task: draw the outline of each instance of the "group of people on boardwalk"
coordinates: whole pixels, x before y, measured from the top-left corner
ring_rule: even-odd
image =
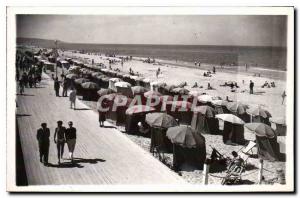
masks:
[[[69,85],[68,80],[64,77],[66,76],[62,76],[62,82],[58,80],[58,77],[55,77],[54,80],[54,88],[56,96],[56,97],[60,97],[60,93],[59,95],[61,84],[63,88],[62,97],[68,97],[68,95],[67,93]],[[71,110],[73,107],[75,111],[76,107],[76,93],[77,95],[76,89],[72,86],[71,85],[70,90],[71,90],[69,94],[70,106]]]
[[[73,164],[74,155],[73,157],[73,155],[76,143],[76,129],[77,128],[73,127],[73,122],[71,121],[68,122],[69,127],[65,128],[62,121],[57,121],[57,126],[55,130],[54,137],[54,143],[56,144],[57,150],[58,165],[60,165],[63,158],[65,142],[67,144],[69,151],[69,158]],[[36,137],[38,142],[39,148],[39,152],[40,162],[47,166],[49,165],[48,160],[50,144],[50,130],[51,129],[47,128],[47,123],[42,123],[41,126],[42,127],[37,130],[37,134]]]

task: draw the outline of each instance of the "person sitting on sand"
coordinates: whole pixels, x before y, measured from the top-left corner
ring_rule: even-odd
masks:
[[[208,83],[207,90],[216,90],[209,84],[211,83]]]
[[[228,96],[226,96],[226,101],[229,102],[233,102],[233,100],[230,100]]]
[[[203,75],[205,78],[207,76],[206,72],[204,72]]]
[[[282,95],[282,105],[283,105],[286,95],[287,97],[285,90]]]
[[[198,86],[197,82],[195,82],[195,84],[191,87],[193,88],[197,88]]]
[[[234,86],[237,88],[239,88],[239,85],[238,87],[237,82],[235,82]]]
[[[276,86],[275,87],[275,82],[271,82],[271,87],[275,88]]]
[[[213,67],[213,73],[215,74],[216,73],[216,69],[214,65]]]

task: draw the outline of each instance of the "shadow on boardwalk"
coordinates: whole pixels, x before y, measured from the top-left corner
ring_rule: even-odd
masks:
[[[74,158],[73,162],[69,161],[70,162],[64,162],[59,165],[57,164],[48,163],[49,168],[50,167],[59,168],[83,168],[84,166],[79,163],[83,163],[96,164],[99,162],[104,162],[107,160],[95,158],[96,159],[90,159],[78,158]]]

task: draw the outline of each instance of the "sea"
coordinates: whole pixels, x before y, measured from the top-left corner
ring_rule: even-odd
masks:
[[[58,48],[66,50],[73,50],[80,51],[84,53],[90,53],[88,52],[107,54],[126,55],[136,57],[151,58],[184,62],[207,64],[244,66],[245,64],[256,67],[260,67],[268,69],[286,71],[287,59],[287,51],[286,47],[237,46],[187,45],[148,45],[126,44],[92,44],[74,43],[58,42]],[[18,39],[17,44],[28,44],[46,48],[54,48],[54,41],[39,39]]]

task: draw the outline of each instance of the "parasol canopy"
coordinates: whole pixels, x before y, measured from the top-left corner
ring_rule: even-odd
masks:
[[[66,75],[66,78],[70,79],[74,79],[78,78],[78,75],[74,74],[70,74]]]
[[[251,109],[247,109],[246,112],[251,115],[256,116],[260,116],[264,118],[267,118],[272,117],[270,113],[266,110],[259,107],[258,107]]]
[[[212,100],[211,103],[216,106],[227,106],[228,102],[225,100]]]
[[[197,97],[203,94],[202,93],[201,91],[193,90],[189,92],[189,95],[195,97]]]
[[[189,94],[189,90],[186,90],[188,89],[177,87],[179,88],[176,88],[172,89],[172,92],[178,94],[184,95],[188,95]]]
[[[213,108],[209,106],[205,106],[207,105],[203,106],[198,106],[194,108],[193,109],[194,112],[198,112],[202,114],[203,115],[207,116],[205,117],[210,117],[210,118],[215,116],[215,112]]]
[[[215,115],[215,117],[224,121],[225,121],[235,124],[239,124],[241,125],[245,123],[243,120],[236,116],[232,114],[219,114]]]
[[[117,82],[116,84],[115,82],[115,87],[120,87],[127,88],[131,87],[131,84],[127,82]]]
[[[87,89],[99,89],[99,88],[98,84],[91,82],[86,82],[81,84],[82,88]]]
[[[87,82],[91,81],[90,80],[85,78],[78,78],[77,80],[76,78],[74,82],[77,84],[81,84]]]
[[[249,130],[249,131],[253,133],[257,136],[261,137],[274,138],[276,135],[276,133],[270,126],[263,123],[248,123],[244,125],[244,128]]]
[[[139,113],[143,113],[152,112],[156,110],[152,107],[144,105],[135,105],[131,107],[126,110],[126,115],[130,115]]]
[[[148,91],[147,89],[141,86],[135,86],[131,88],[133,93],[134,94],[142,94]]]
[[[151,98],[157,96],[162,96],[162,94],[156,91],[148,91],[144,93],[144,96],[147,97]]]
[[[190,110],[192,106],[192,103],[185,101],[170,101],[166,104],[172,107],[176,107],[174,108],[177,109]]]
[[[167,131],[166,136],[170,139],[173,144],[177,144],[183,146],[181,147],[193,148],[200,147],[204,145],[205,145],[205,138],[199,133],[195,133],[190,126],[177,126],[175,127],[170,127]]]
[[[99,89],[101,90],[97,91],[97,94],[100,96],[111,94],[116,92],[115,91],[111,89]]]
[[[197,96],[199,97],[197,98],[199,102],[205,103],[210,102],[212,102],[213,98],[211,95],[199,95],[201,96]]]
[[[229,111],[239,114],[243,114],[246,113],[246,109],[250,108],[248,106],[248,105],[243,104],[239,102],[229,102],[226,106]]]
[[[269,121],[273,123],[282,125],[286,125],[286,121],[285,117],[273,117],[275,118],[272,117],[268,119],[270,120]]]
[[[169,127],[178,126],[178,124],[175,119],[171,116],[165,113],[150,113],[146,115],[146,122],[152,127],[169,128]]]

